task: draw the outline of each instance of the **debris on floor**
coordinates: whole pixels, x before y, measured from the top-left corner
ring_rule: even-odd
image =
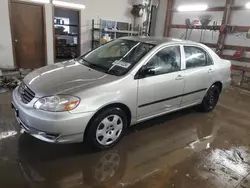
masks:
[[[0,86],[0,93],[4,93],[9,91],[8,90],[7,88],[1,88]]]
[[[0,77],[0,93],[2,93],[6,92],[10,89],[13,89],[18,86],[21,82],[22,78],[10,77],[11,78],[4,77]]]
[[[20,74],[20,77],[24,77],[28,74],[34,70],[32,69],[24,69],[20,68],[19,70]]]
[[[33,71],[33,69],[21,69],[21,68],[17,71],[1,71],[0,69],[0,93],[4,93],[8,91],[10,90],[8,89],[13,89],[18,86],[26,75]]]
[[[213,181],[218,183],[221,182],[231,182],[231,184],[234,182],[235,185],[239,184],[241,180],[245,177],[249,175],[250,166],[249,159],[250,153],[248,149],[244,147],[233,147],[229,149],[216,149],[211,151],[211,153],[205,156],[203,162],[204,163],[210,167],[206,170],[205,168],[200,170],[199,172],[200,176],[204,178],[205,179],[213,179]],[[228,186],[230,186],[229,183]]]

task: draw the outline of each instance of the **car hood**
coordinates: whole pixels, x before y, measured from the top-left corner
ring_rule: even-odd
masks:
[[[37,97],[59,94],[64,94],[71,93],[70,91],[76,88],[85,88],[105,80],[108,76],[115,77],[89,68],[81,64],[78,61],[72,60],[66,62],[58,63],[38,69],[27,75],[24,79],[25,84],[33,91],[35,92]]]

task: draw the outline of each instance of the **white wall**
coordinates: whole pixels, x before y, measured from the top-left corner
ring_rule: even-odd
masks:
[[[46,4],[45,7],[45,11],[46,29],[46,33],[47,53],[47,64],[49,65],[54,64],[54,48],[53,44],[54,38],[54,33],[53,28],[54,30],[53,19],[54,21],[53,14],[53,6],[50,4]]]
[[[162,37],[164,35],[165,23],[166,14],[167,6],[167,2],[169,1],[165,0],[160,0],[159,3],[157,14],[156,25],[155,32],[155,36]]]
[[[1,14],[0,19],[0,69],[1,67],[8,68],[12,68],[14,65],[13,61],[12,48],[11,36],[10,29],[9,15],[8,6],[8,0],[1,0],[0,3],[0,10]]]
[[[94,19],[96,20],[103,19],[128,22],[133,24],[133,17],[130,12],[132,8],[132,0],[63,0],[73,3],[85,4],[86,8],[87,9],[81,10],[81,52],[83,53],[91,49],[91,20]],[[8,0],[0,0],[0,9],[1,13],[0,22],[1,26],[0,33],[0,68],[13,68],[14,64],[12,52],[12,46],[10,30],[9,15]],[[46,31],[47,53],[47,64],[54,64],[53,31],[53,20],[52,16],[53,8],[51,4],[46,4],[45,7]],[[28,1],[30,0],[23,0]]]

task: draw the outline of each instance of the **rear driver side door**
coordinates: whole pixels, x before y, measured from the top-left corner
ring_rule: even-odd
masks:
[[[174,46],[170,46],[164,47],[155,52],[153,56],[151,56],[150,60],[141,68],[148,70],[151,74],[139,76],[138,85],[138,98],[137,119],[138,121],[146,119],[155,116],[159,115],[162,113],[173,110],[180,107],[181,103],[181,95],[183,94],[184,84],[184,78],[181,70],[182,66],[180,46],[176,45]]]
[[[185,70],[183,70],[183,74],[185,83],[184,92],[182,100],[182,107],[193,105],[194,105],[201,102],[207,91],[211,86],[213,83],[213,73],[215,70],[215,66],[211,57],[207,51],[201,47],[197,46],[191,46],[186,45],[185,47],[184,45],[185,63]]]

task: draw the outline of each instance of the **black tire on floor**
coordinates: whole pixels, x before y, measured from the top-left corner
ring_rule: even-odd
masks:
[[[111,148],[118,143],[121,139],[123,135],[125,129],[127,128],[128,124],[127,116],[123,110],[117,107],[112,107],[104,110],[99,113],[98,114],[90,123],[87,130],[85,140],[88,145],[92,148],[96,150],[103,150]],[[113,115],[116,115],[120,117],[123,123],[122,130],[119,137],[112,143],[108,145],[103,145],[98,142],[96,134],[99,124],[106,118]]]
[[[211,112],[215,107],[216,106],[219,99],[220,94],[220,90],[218,86],[216,85],[212,85],[207,92],[201,104],[200,105],[200,109],[204,112]]]

